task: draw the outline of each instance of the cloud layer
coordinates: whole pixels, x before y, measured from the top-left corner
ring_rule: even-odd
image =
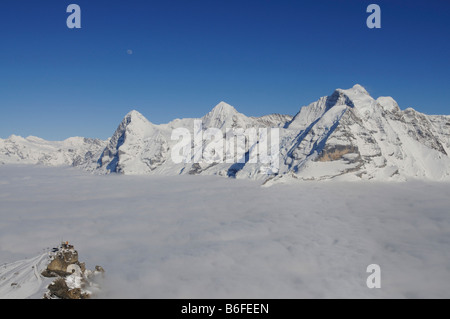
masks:
[[[97,264],[105,267],[106,275],[102,292],[97,296],[103,298],[309,298],[449,297],[448,284],[450,277],[450,214],[450,185],[442,183],[367,183],[307,182],[295,185],[279,185],[264,189],[254,182],[202,176],[159,177],[155,176],[94,176],[78,170],[24,166],[0,166],[0,265],[38,254],[43,248],[56,245],[63,239],[73,243],[90,270]],[[373,263],[379,264],[382,271],[382,289],[368,289],[366,285],[366,267]]]

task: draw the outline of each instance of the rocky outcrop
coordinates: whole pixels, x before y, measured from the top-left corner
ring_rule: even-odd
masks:
[[[65,278],[59,277],[48,286],[48,293],[44,297],[44,299],[54,299],[56,298],[61,299],[89,299],[90,295],[86,292],[82,292],[82,288],[76,288],[70,289],[66,282]]]
[[[348,145],[337,145],[329,146],[327,145],[322,151],[316,160],[322,162],[339,160],[344,158],[344,155],[351,154],[356,154],[354,155],[359,156],[358,149],[356,146]]]
[[[55,279],[47,288],[49,289],[44,296],[44,299],[89,299],[92,293],[91,288],[96,288],[96,284],[94,283],[94,279],[96,276],[104,274],[104,269],[100,266],[96,266],[94,271],[87,270],[84,263],[80,262],[78,259],[78,253],[71,244],[70,246],[67,241],[66,243],[62,243],[60,247],[53,250],[51,257],[52,259],[45,270],[41,274],[45,277],[54,277]]]

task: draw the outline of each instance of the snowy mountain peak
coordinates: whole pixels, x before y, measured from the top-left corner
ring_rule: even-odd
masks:
[[[409,109],[402,111],[392,97],[372,98],[362,86],[357,84],[348,89],[336,89],[331,95],[322,97],[306,106],[302,107],[295,117],[276,115],[260,117],[247,117],[225,102],[220,102],[207,114],[200,119],[182,119],[159,125],[152,124],[139,111],[133,110],[125,116],[110,139],[103,141],[75,138],[60,142],[51,142],[33,137],[23,138],[14,135],[5,140],[0,139],[0,163],[43,163],[47,165],[72,165],[103,173],[140,174],[195,174],[228,176],[238,178],[246,178],[276,181],[294,179],[312,180],[338,178],[391,180],[404,180],[410,178],[429,178],[435,180],[450,180],[450,116],[431,116]],[[184,128],[194,133],[196,120],[201,120],[203,132],[195,131],[195,133],[205,133],[211,128],[217,128],[226,133],[235,128],[279,128],[279,170],[277,177],[265,175],[265,163],[193,162],[197,158],[191,153],[191,162],[176,163],[172,159],[173,152],[179,145],[179,141],[172,138],[173,129]],[[251,143],[246,143],[242,150],[249,155],[252,147]]]
[[[126,116],[142,116],[142,115],[139,111],[135,110],[130,110],[132,111],[128,112]]]
[[[335,94],[336,92],[342,94],[343,94],[350,98],[354,97],[363,96],[369,96],[370,98],[370,95],[366,89],[362,86],[358,84],[355,84],[354,86],[348,89],[343,89],[339,88],[335,90]]]
[[[379,111],[379,105],[375,99],[369,94],[365,88],[358,84],[355,84],[352,88],[346,89],[337,89],[330,98],[328,102],[331,102],[331,106],[338,105],[346,105],[350,107],[362,118],[366,118]],[[329,106],[328,109],[331,107]]]
[[[135,110],[131,110],[133,111],[128,112],[124,118],[123,122],[126,122],[127,124],[138,121],[139,122],[151,124],[147,119],[145,116],[144,116],[139,112]]]
[[[202,118],[203,124],[206,127],[224,128],[241,127],[246,127],[250,124],[251,120],[245,115],[240,113],[232,106],[222,101],[218,104],[207,114]]]
[[[144,136],[148,135],[155,129],[155,125],[148,121],[146,117],[136,110],[132,110],[126,115],[120,124],[115,133],[117,137],[121,136],[125,137],[126,136]]]
[[[26,139],[21,136],[13,134],[9,136],[6,140],[12,141],[15,142],[22,142],[26,140]]]
[[[316,121],[329,111],[333,110],[339,113],[342,107],[348,107],[353,108],[355,107],[355,103],[367,98],[373,100],[368,94],[366,90],[361,85],[355,85],[353,88],[345,90],[341,89],[336,89],[331,95],[322,97],[318,100],[306,106],[303,106],[300,110],[287,125],[290,128],[300,129],[303,130]]]
[[[352,88],[346,89],[337,89],[336,91],[341,92],[339,93],[343,94],[351,100],[353,101],[356,100],[356,101],[361,100],[368,100],[372,101],[373,99],[366,89],[362,86],[358,84],[355,84]]]
[[[385,110],[391,112],[400,111],[400,109],[396,101],[391,97],[380,97],[375,101]]]
[[[234,108],[234,107],[229,104],[225,102],[222,101],[216,105],[207,115],[211,114],[216,116],[221,115],[235,114],[239,112]]]
[[[128,161],[134,157],[134,152],[141,149],[145,139],[149,138],[156,135],[158,131],[155,125],[150,122],[139,112],[135,110],[131,110],[124,118],[109,141],[97,163],[99,169],[103,169],[110,172],[124,173],[127,172],[123,167],[123,163]]]
[[[351,90],[355,92],[367,95],[370,95],[364,87],[358,84],[356,84],[350,89],[347,90]]]

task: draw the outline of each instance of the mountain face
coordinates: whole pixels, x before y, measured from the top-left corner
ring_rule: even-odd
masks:
[[[214,141],[215,137],[209,133],[213,130],[224,143],[227,132],[231,132],[236,129],[265,128],[282,125],[290,120],[290,116],[276,115],[271,115],[260,118],[251,118],[240,113],[233,107],[224,102],[220,103],[201,119],[177,119],[167,124],[155,125],[148,121],[143,115],[136,111],[132,111],[127,114],[109,141],[97,163],[97,170],[103,173],[142,174],[199,174],[232,176],[237,168],[233,165],[237,159],[231,163],[226,163],[226,155],[224,151],[221,155],[221,159],[217,161],[206,161],[202,160],[206,155],[210,141]],[[172,150],[179,142],[178,136],[171,138],[175,129],[183,129],[191,137],[186,146],[192,153],[181,163],[177,163],[172,160]],[[240,153],[244,156],[252,146],[248,142],[241,145]],[[237,141],[234,146],[239,149]]]
[[[178,119],[166,124],[153,124],[137,111],[132,111],[126,115],[110,139],[106,141],[74,138],[61,142],[48,142],[34,137],[24,138],[13,136],[0,142],[0,163],[17,163],[80,166],[85,169],[101,173],[176,175],[180,174],[217,175],[236,178],[245,178],[261,180],[268,184],[301,180],[324,180],[329,179],[362,180],[407,180],[413,178],[440,180],[450,180],[450,116],[425,115],[409,108],[402,111],[392,97],[372,98],[362,86],[356,85],[348,90],[338,89],[331,94],[301,108],[295,116],[273,114],[260,117],[248,117],[222,101],[201,119]]]
[[[125,174],[145,174],[150,172],[156,167],[163,163],[167,155],[168,148],[166,140],[161,134],[157,127],[148,121],[143,115],[136,111],[130,111],[125,117],[109,141],[97,162],[99,169],[106,173],[114,172]]]
[[[390,97],[381,97],[375,100],[358,84],[352,88],[347,90],[338,89],[331,96],[323,98],[301,109],[288,125],[286,130],[296,134],[286,146],[283,169],[275,179],[291,178],[298,179],[327,179],[345,175],[345,179],[389,179],[404,180],[410,178],[428,178],[436,180],[449,179],[450,175],[449,140],[450,116],[428,116],[411,109],[401,111],[396,102]]]

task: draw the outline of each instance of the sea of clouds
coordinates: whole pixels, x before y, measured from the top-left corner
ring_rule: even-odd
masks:
[[[89,270],[100,264],[106,271],[98,298],[449,298],[450,266],[450,184],[431,182],[383,183],[367,182],[302,182],[297,184],[263,187],[257,182],[210,176],[125,176],[119,175],[97,176],[76,169],[5,165],[0,167],[0,265],[42,253],[44,248],[57,246],[63,239],[72,242]],[[375,263],[381,267],[381,289],[368,289],[366,266]]]

